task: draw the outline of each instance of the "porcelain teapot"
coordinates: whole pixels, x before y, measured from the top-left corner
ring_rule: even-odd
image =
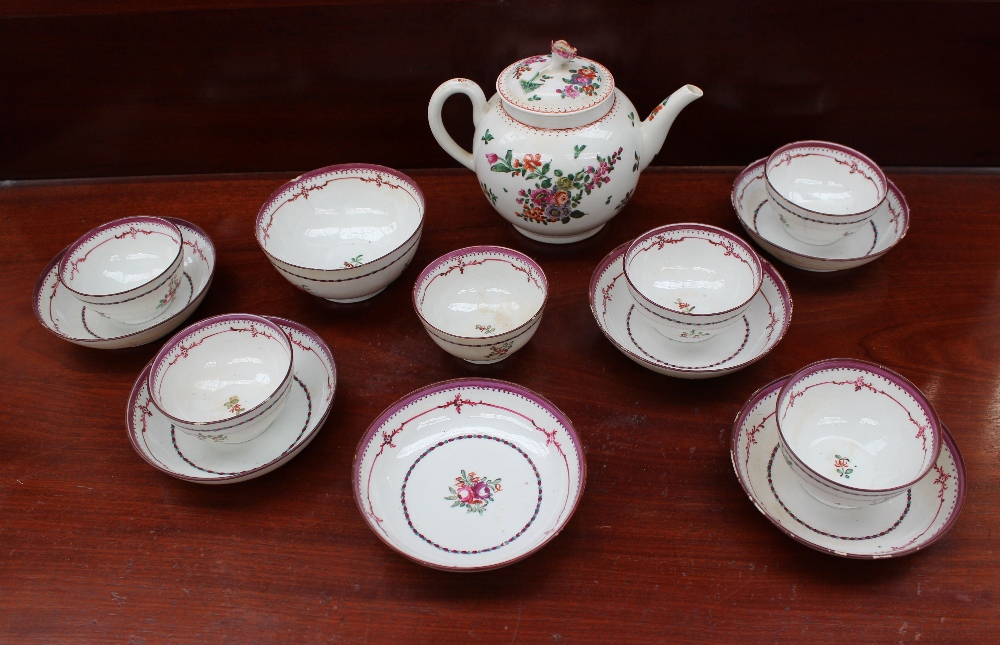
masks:
[[[476,173],[483,192],[495,209],[523,235],[538,241],[561,244],[579,241],[594,235],[625,206],[634,193],[639,175],[661,148],[674,119],[685,106],[703,95],[698,86],[686,85],[658,104],[644,121],[638,119],[632,102],[615,87],[612,74],[600,63],[577,56],[575,49],[563,40],[551,42],[551,54],[528,57],[505,68],[496,81],[497,94],[487,101],[481,88],[472,81],[458,77],[439,85],[429,101],[428,118],[435,140],[455,159]],[[457,144],[445,129],[440,111],[451,94],[466,94],[472,103],[475,132],[471,153]]]

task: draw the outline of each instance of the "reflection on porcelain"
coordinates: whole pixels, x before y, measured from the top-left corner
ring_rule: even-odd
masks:
[[[292,345],[287,333],[277,324],[265,318],[248,314],[229,314],[209,318],[186,328],[169,340],[153,360],[148,379],[148,387],[153,404],[182,431],[208,437],[217,442],[239,443],[251,440],[264,432],[280,412],[291,390],[293,369]]]
[[[732,203],[741,224],[751,238],[767,251],[786,264],[807,270],[823,272],[847,269],[862,265],[880,257],[896,245],[906,235],[910,220],[909,208],[901,191],[889,179],[887,199],[877,208],[868,224],[852,235],[826,246],[816,246],[804,243],[790,236],[782,223],[767,194],[764,178],[764,165],[767,159],[760,159],[743,170],[736,179],[731,196]]]
[[[800,477],[803,487],[818,500],[836,508],[851,508],[882,503],[904,492],[928,473],[937,460],[941,444],[939,423],[931,405],[914,385],[900,375],[874,363],[849,359],[829,359],[808,365],[789,377],[778,396],[775,419],[783,454],[793,472]]]
[[[591,279],[589,293],[591,310],[602,332],[618,349],[635,362],[655,372],[680,378],[699,379],[724,375],[746,367],[766,355],[783,337],[790,323],[792,311],[792,301],[786,284],[772,265],[762,259],[763,284],[738,322],[719,334],[718,338],[708,343],[679,343],[666,338],[644,317],[637,313],[638,307],[625,285],[622,259],[631,243],[625,243],[608,254],[597,267]]]
[[[623,264],[627,288],[635,302],[637,313],[647,319],[652,326],[669,339],[682,342],[701,342],[720,335],[729,327],[738,323],[761,287],[763,276],[761,261],[752,247],[728,231],[707,225],[682,223],[662,226],[641,235],[633,241],[624,255]]]
[[[836,509],[818,501],[801,485],[802,481],[782,457],[775,415],[778,396],[788,377],[783,377],[765,386],[753,395],[737,417],[731,439],[731,459],[739,482],[755,506],[780,530],[799,542],[825,553],[851,558],[877,559],[903,556],[924,548],[941,538],[957,520],[965,497],[966,473],[963,459],[954,440],[942,425],[942,447],[931,471],[901,494],[878,505],[868,505],[853,509]]]
[[[530,556],[554,538],[568,522],[582,494],[586,477],[585,456],[579,439],[568,418],[549,401],[520,385],[487,379],[462,379],[437,383],[410,394],[393,404],[374,421],[359,443],[354,459],[353,483],[356,502],[369,527],[392,549],[426,566],[449,570],[480,570],[500,567]]]
[[[188,318],[203,300],[214,275],[215,249],[206,233],[188,221],[164,217],[182,231],[185,254],[180,273],[181,281],[172,300],[155,319],[139,324],[122,323],[100,315],[66,289],[58,279],[58,267],[65,250],[52,259],[43,271],[33,291],[33,309],[36,317],[43,326],[57,336],[75,344],[91,347],[110,349],[139,346],[161,338],[175,329]]]
[[[282,328],[291,340],[294,357],[294,371],[290,393],[287,401],[266,432],[251,441],[234,444],[220,441],[218,437],[203,433],[194,435],[182,432],[151,403],[148,386],[149,364],[136,381],[130,397],[127,418],[129,440],[141,458],[158,470],[180,479],[207,484],[238,482],[254,478],[278,468],[299,453],[320,430],[330,411],[336,386],[337,375],[333,357],[328,347],[316,333],[299,323],[275,317],[266,317]]]
[[[540,322],[547,295],[547,280],[540,266],[524,254],[507,248],[494,246],[476,246],[456,250],[433,261],[418,277],[413,290],[414,309],[433,341],[450,354],[473,363],[494,363],[508,357],[526,344],[534,334]]]
[[[838,144],[821,141],[801,141],[785,145],[775,151],[765,162],[764,169],[766,190],[777,216],[791,237],[807,244],[821,246],[835,243],[854,234],[868,223],[888,194],[888,182],[882,170],[869,158],[854,150]]]
[[[534,240],[552,243],[571,243],[594,235],[625,206],[634,193],[640,173],[660,150],[675,117],[688,104],[703,95],[701,89],[687,84],[660,103],[643,122],[629,99],[616,88],[611,73],[600,63],[576,56],[576,50],[563,41],[555,41],[550,55],[528,57],[509,66],[497,79],[497,93],[488,102],[478,84],[463,78],[449,80],[436,89],[428,106],[428,118],[434,138],[455,160],[476,173],[483,192],[493,207],[521,233]],[[456,143],[446,131],[440,112],[446,100],[456,93],[471,98],[475,131],[471,153]]]
[[[95,312],[112,320],[130,324],[141,324],[161,316],[173,301],[182,282],[183,236],[177,225],[163,218],[136,216],[115,220],[90,230],[69,246],[58,263],[57,275],[64,288]]]
[[[257,242],[275,267],[292,284],[309,293],[336,302],[346,303],[366,300],[381,292],[405,270],[416,252],[423,226],[425,202],[420,190],[411,178],[390,168],[367,164],[344,164],[318,169],[286,183],[272,194],[258,212],[255,229]]]

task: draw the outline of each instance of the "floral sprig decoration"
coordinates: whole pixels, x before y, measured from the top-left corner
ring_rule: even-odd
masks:
[[[460,476],[455,478],[455,486],[449,486],[449,490],[452,494],[443,499],[454,502],[451,506],[465,508],[468,513],[475,513],[482,514],[494,498],[494,494],[502,490],[500,478],[492,480],[479,476],[474,472],[467,473],[463,469]]]

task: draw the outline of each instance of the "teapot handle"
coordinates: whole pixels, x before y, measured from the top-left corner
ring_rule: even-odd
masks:
[[[431,98],[428,107],[428,119],[433,136],[440,146],[457,161],[471,170],[475,171],[473,155],[456,143],[446,130],[442,118],[442,109],[445,102],[451,95],[459,93],[467,95],[471,99],[473,110],[473,122],[476,127],[485,115],[487,110],[487,101],[481,88],[473,81],[461,78],[457,78],[445,82],[436,89]]]

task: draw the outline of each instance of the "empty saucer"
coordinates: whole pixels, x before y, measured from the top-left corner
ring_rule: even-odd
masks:
[[[590,283],[590,303],[592,312],[602,332],[624,354],[639,364],[661,374],[688,379],[710,378],[734,372],[762,358],[781,340],[791,322],[792,302],[787,285],[771,264],[762,259],[764,274],[761,288],[740,320],[708,340],[694,343],[683,343],[666,338],[644,317],[637,312],[635,303],[625,285],[622,258],[630,244],[626,242],[611,252],[598,264]]]
[[[752,239],[766,251],[786,264],[809,271],[826,272],[857,267],[872,261],[885,254],[905,236],[910,222],[909,209],[904,197],[897,187],[889,180],[887,198],[878,208],[868,224],[851,235],[829,245],[817,246],[804,243],[790,236],[781,221],[778,213],[770,204],[764,176],[765,158],[751,164],[737,176],[731,196],[732,203],[741,224]]]
[[[786,462],[778,444],[778,432],[775,420],[775,408],[779,392],[788,377],[783,377],[766,385],[753,395],[737,417],[731,441],[731,458],[739,482],[759,511],[781,530],[794,539],[819,551],[848,558],[871,559],[898,557],[924,548],[940,538],[952,527],[960,512],[965,497],[966,473],[963,459],[950,433],[942,425],[943,439],[940,454],[930,473],[905,492],[881,504],[850,509],[835,508],[819,501],[807,492]]]
[[[316,333],[299,323],[276,317],[267,317],[289,334],[293,349],[294,371],[292,388],[283,409],[262,435],[243,443],[216,443],[210,435],[192,435],[179,430],[151,403],[147,383],[148,364],[143,370],[132,389],[127,416],[128,437],[133,447],[143,459],[155,468],[172,476],[189,481],[208,484],[231,483],[252,479],[280,467],[301,451],[316,435],[329,414],[336,386],[336,367],[329,348]]]
[[[128,324],[109,319],[89,309],[60,283],[57,273],[59,262],[66,250],[54,257],[42,273],[33,291],[33,307],[36,317],[43,326],[57,336],[78,345],[108,349],[113,349],[139,346],[161,338],[175,329],[188,318],[203,300],[214,275],[215,249],[207,234],[197,226],[177,218],[164,218],[180,228],[184,239],[184,256],[180,284],[172,301],[161,315],[154,319],[140,324]]]
[[[524,387],[491,379],[461,379],[437,383],[403,397],[375,419],[359,443],[352,470],[356,502],[371,530],[391,548],[423,565],[446,570],[481,570],[505,566],[530,555],[552,540],[568,522],[580,499],[587,476],[583,448],[570,421],[552,403]]]

